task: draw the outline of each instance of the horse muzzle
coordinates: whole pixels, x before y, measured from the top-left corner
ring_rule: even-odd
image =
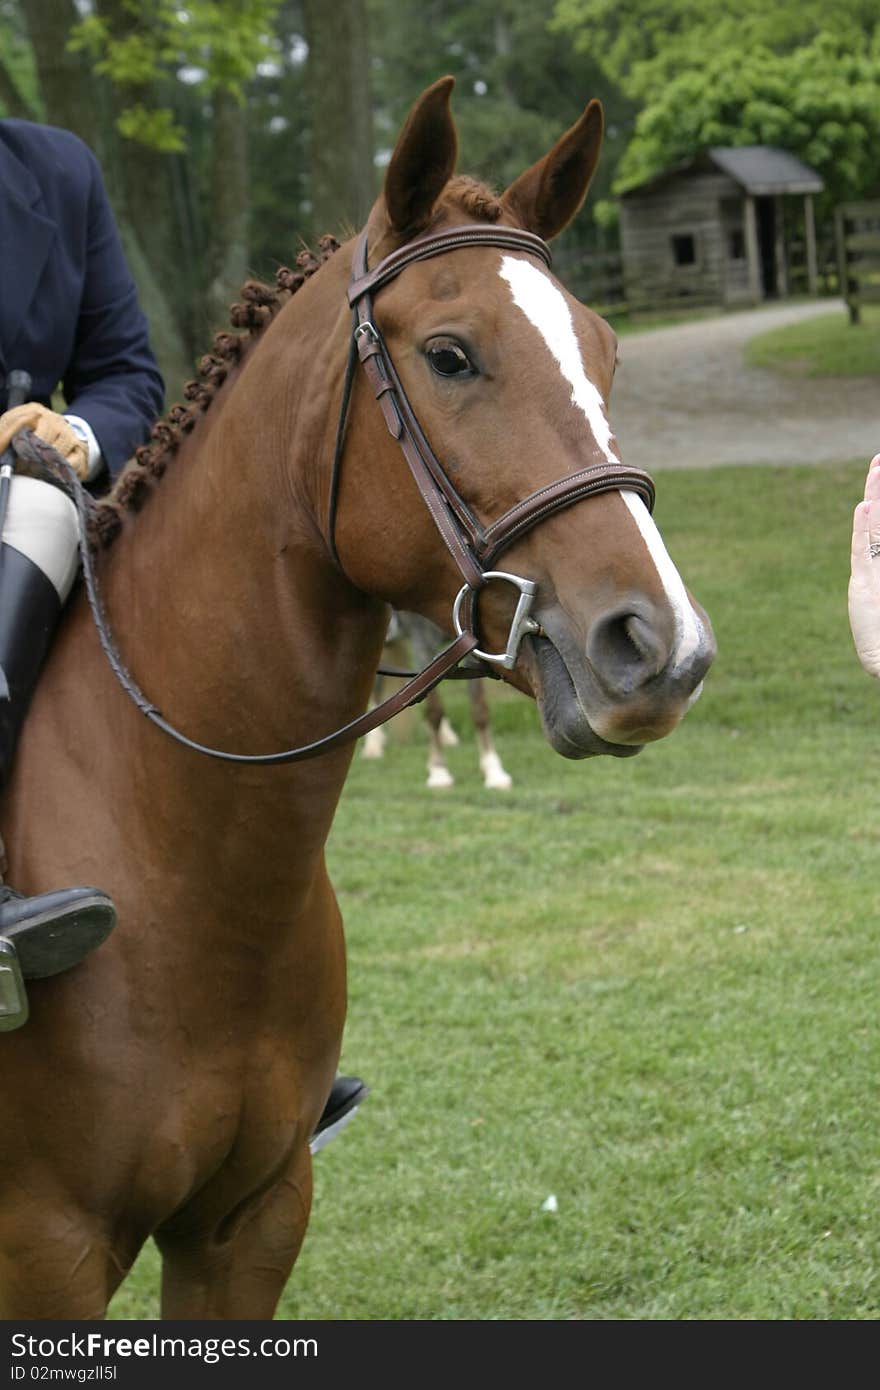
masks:
[[[697,635],[684,650],[674,624],[643,600],[617,606],[595,619],[589,627],[585,642],[577,642],[559,610],[540,616],[543,635],[529,637],[523,644],[524,664],[540,710],[544,732],[552,747],[563,756],[576,759],[605,754],[620,757],[633,756],[647,743],[657,741],[672,732],[701,693],[703,680],[717,651],[709,619],[696,604]]]

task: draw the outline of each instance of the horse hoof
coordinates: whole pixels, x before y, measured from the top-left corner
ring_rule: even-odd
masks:
[[[446,789],[451,788],[454,784],[454,778],[447,768],[443,767],[431,767],[428,771],[427,783],[426,784],[429,789]]]
[[[483,759],[481,764],[484,778],[484,784],[487,789],[498,790],[508,790],[512,788],[512,778],[504,769],[497,754],[490,754]]]
[[[510,790],[513,785],[512,779],[508,773],[502,771],[501,773],[496,773],[489,775],[484,778],[484,785],[487,789],[494,790]]]

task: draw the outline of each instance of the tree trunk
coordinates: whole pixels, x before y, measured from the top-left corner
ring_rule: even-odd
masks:
[[[104,153],[96,113],[95,82],[82,53],[69,53],[67,45],[72,30],[78,19],[78,13],[73,0],[22,0],[22,10],[33,51],[48,123],[69,129],[81,137],[103,158]]]
[[[195,326],[193,271],[187,254],[190,239],[186,234],[185,191],[181,197],[180,156],[153,149],[117,134],[105,168],[130,261],[156,341],[154,345],[173,400],[180,393],[181,379],[192,374],[193,356],[203,345],[192,331]],[[123,0],[96,0],[96,7],[112,34],[129,34],[135,21]],[[148,106],[164,103],[155,91],[128,86],[113,89],[109,103],[114,121],[124,107],[140,102]]]
[[[228,327],[228,307],[238,295],[249,268],[249,196],[246,113],[235,97],[226,92],[216,91],[213,97],[213,119],[211,125],[211,214],[207,255],[209,278],[205,293],[207,322],[214,327]]]
[[[113,124],[117,104],[105,81],[91,72],[82,53],[69,53],[66,46],[79,15],[73,0],[22,0],[22,9],[33,50],[47,121],[78,134],[98,154],[128,258],[150,326],[151,338],[161,368],[172,391],[183,376],[191,373],[191,352],[180,330],[177,293],[166,288],[175,284],[174,266],[166,260],[157,265],[156,243],[173,244],[174,236],[167,224],[170,201],[160,157],[153,151],[122,149]],[[130,26],[131,16],[123,12],[118,2],[101,4],[101,11],[113,22]]]
[[[372,123],[366,5],[364,0],[349,0],[341,6],[328,5],[326,0],[304,0],[303,11],[306,38],[309,49],[307,75],[312,130],[311,171],[312,233],[316,236],[326,232],[351,231],[363,224],[374,197]]]

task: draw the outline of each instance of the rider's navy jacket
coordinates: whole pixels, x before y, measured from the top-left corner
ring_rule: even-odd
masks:
[[[47,405],[60,383],[67,411],[88,421],[110,470],[114,475],[144,439],[163,408],[164,385],[149,344],[146,318],[141,310],[96,159],[86,145],[69,131],[14,119],[0,119],[0,408],[6,401],[6,373],[23,368],[33,377],[31,398]]]

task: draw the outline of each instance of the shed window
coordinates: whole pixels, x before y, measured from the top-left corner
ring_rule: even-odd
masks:
[[[676,266],[687,266],[696,264],[696,241],[693,234],[681,234],[672,236],[672,244],[674,259]]]

